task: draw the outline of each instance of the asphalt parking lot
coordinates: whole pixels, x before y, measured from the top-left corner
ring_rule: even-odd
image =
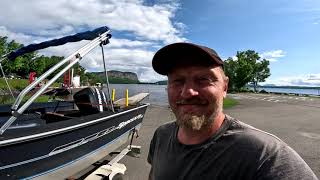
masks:
[[[229,96],[238,100],[239,104],[231,108],[225,110],[225,113],[253,126],[276,135],[296,150],[312,169],[319,178],[320,176],[320,98],[314,97],[306,97],[279,95],[261,94],[249,94],[230,94]],[[147,162],[147,155],[150,141],[156,128],[163,123],[176,119],[167,106],[158,106],[152,105],[148,108],[143,125],[139,133],[139,137],[135,140],[134,144],[142,146],[141,158],[126,157],[120,162],[126,164],[127,170],[124,179],[131,180],[141,180],[148,179],[148,174],[150,170],[150,166]]]

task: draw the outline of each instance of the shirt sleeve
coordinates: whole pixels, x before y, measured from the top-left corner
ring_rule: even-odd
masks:
[[[264,180],[275,180],[273,179],[282,180],[301,180],[299,179],[308,180],[319,180],[311,169],[301,157],[291,148],[285,144],[275,150],[274,153],[268,155],[263,161],[257,172],[255,179]]]

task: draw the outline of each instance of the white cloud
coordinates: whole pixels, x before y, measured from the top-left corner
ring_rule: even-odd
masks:
[[[105,48],[105,56],[108,66],[109,64],[109,69],[113,66],[122,66],[127,68],[128,69],[135,67],[141,68],[144,67],[151,67],[151,60],[154,54],[153,52],[141,49],[111,49]],[[103,66],[101,56],[101,51],[102,50],[98,49],[87,55],[91,57],[91,60],[85,59],[84,58],[83,65],[86,67],[90,70],[95,71],[99,71],[103,70]],[[99,63],[96,63],[101,65],[93,68],[92,64],[93,60],[94,61]]]
[[[153,42],[143,41],[132,40],[126,39],[117,39],[114,38],[110,39],[110,44],[108,45],[109,49],[111,46],[111,48],[128,47],[132,48],[133,47],[145,47],[150,46],[154,44]]]
[[[308,80],[320,80],[320,74],[310,74],[308,78]]]
[[[152,70],[151,62],[154,52],[150,49],[158,49],[165,44],[181,41],[186,41],[183,35],[187,28],[184,23],[174,21],[174,17],[176,12],[179,8],[177,1],[157,1],[155,5],[150,5],[143,0],[86,0],[82,1],[70,0],[59,0],[51,1],[31,0],[27,1],[17,0],[13,3],[9,0],[2,0],[0,8],[0,36],[8,36],[9,40],[13,40],[26,45],[64,36],[106,25],[110,27],[113,32],[118,35],[125,35],[120,37],[114,37],[110,40],[110,44],[106,46],[105,50],[108,69],[135,72],[141,81],[156,81],[165,79],[165,77],[157,74]],[[69,44],[57,47],[51,47],[40,51],[40,54],[49,55],[67,56],[87,43],[87,40],[82,42]],[[81,64],[90,71],[102,71],[103,67],[101,59],[101,50],[98,48],[82,60]]]
[[[179,7],[177,3],[157,4],[150,6],[145,6],[141,0],[107,0],[103,1],[99,0],[89,0],[85,1],[69,0],[60,0],[50,1],[32,0],[26,1],[20,0],[16,0],[14,4],[9,0],[2,0],[0,10],[0,21],[2,25],[13,31],[26,32],[29,34],[45,36],[58,36],[73,32],[77,29],[85,27],[96,27],[108,25],[112,30],[121,31],[126,31],[134,33],[135,35],[145,39],[159,41],[166,43],[186,40],[181,35],[185,27],[183,23],[172,21],[176,11]]]
[[[38,32],[37,31],[37,35],[44,36],[49,36],[54,37],[58,35],[65,35],[74,34],[75,32],[73,27],[69,25],[64,25],[62,26],[58,29],[50,29],[42,30]]]
[[[260,54],[260,56],[262,59],[266,59],[272,62],[274,62],[278,61],[278,59],[283,57],[286,56],[286,52],[282,50],[274,50],[270,51],[267,51]]]
[[[147,42],[133,41],[126,39],[113,39],[115,45],[111,46],[107,45],[104,47],[107,70],[115,70],[132,72],[137,73],[138,77],[140,81],[145,81],[154,82],[159,80],[157,79],[163,80],[165,77],[156,74],[152,69],[151,60],[154,54],[154,52],[148,50],[147,51],[145,47],[151,44]],[[102,56],[100,47],[97,47],[92,51],[80,61],[81,65],[85,67],[89,71],[104,71]],[[66,44],[62,46],[56,47],[51,47],[40,51],[39,53],[49,56],[53,55],[64,56],[66,57],[85,45],[89,41],[82,41],[79,43],[72,43]],[[122,43],[126,43],[127,46],[122,47]]]
[[[88,43],[89,41],[84,40],[76,43],[69,43],[59,46],[50,47],[39,51],[39,53],[48,56],[54,56],[52,55],[59,56],[64,56],[66,57],[70,55]]]
[[[151,68],[147,68],[142,71],[137,73],[139,77],[139,80],[142,82],[155,82],[160,81],[167,80],[167,77],[165,76],[160,75],[154,72],[155,71]]]
[[[302,86],[319,87],[320,85],[320,74],[308,74],[306,75],[300,75],[283,77],[272,79],[267,79],[266,82],[260,83],[261,85],[270,84],[276,85],[279,86]]]
[[[9,40],[9,41],[14,40],[20,43],[24,44],[28,44],[36,42],[40,38],[36,38],[32,36],[23,34],[24,33],[17,33],[9,31],[6,27],[2,26],[0,26],[0,36],[7,36]],[[42,39],[41,37],[40,39]]]
[[[153,76],[145,76],[147,77],[142,76],[144,71],[153,71],[151,65],[151,60],[154,54],[153,52],[141,49],[135,49],[111,48],[105,47],[105,56],[106,60],[107,70],[116,70],[133,72],[137,73],[138,77],[141,81],[148,79],[153,82],[155,74],[155,72]],[[103,64],[100,50],[97,50],[90,54],[88,58],[83,59],[81,64],[85,67],[91,71],[103,71]]]

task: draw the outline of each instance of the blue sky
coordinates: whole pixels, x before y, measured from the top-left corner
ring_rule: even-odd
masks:
[[[314,0],[225,0],[221,1],[213,0],[205,0],[199,1],[191,0],[175,1],[157,0],[150,1],[136,0],[92,0],[88,1],[64,0],[48,1],[32,0],[28,1],[18,0],[13,1],[3,0],[0,4],[0,36],[6,36],[24,44],[28,44],[75,33],[85,30],[107,25],[113,30],[113,36],[110,46],[106,47],[106,51],[109,62],[108,68],[123,71],[132,71],[138,74],[140,81],[153,81],[162,80],[166,78],[155,73],[151,67],[151,59],[156,50],[164,45],[181,41],[187,41],[206,45],[216,50],[223,59],[235,56],[236,52],[250,49],[258,52],[264,58],[270,60],[271,75],[265,82],[278,85],[293,85],[320,86],[320,0]],[[89,71],[99,71],[103,68],[99,52],[97,49],[81,62]],[[83,42],[75,45],[69,44],[59,48],[50,48],[39,52],[48,55],[66,55],[87,42]]]
[[[177,18],[187,26],[187,33],[185,33],[185,37],[193,42],[205,44],[216,49],[223,58],[234,56],[237,51],[251,49],[256,51],[265,58],[271,61],[270,66],[272,75],[268,80],[270,83],[279,84],[309,85],[314,84],[320,85],[318,80],[317,82],[306,81],[306,78],[313,75],[319,77],[320,69],[320,1],[300,1],[277,0],[252,1],[246,0],[240,1],[228,0],[222,1],[205,1],[201,4],[194,1],[183,1],[181,11],[177,13]]]

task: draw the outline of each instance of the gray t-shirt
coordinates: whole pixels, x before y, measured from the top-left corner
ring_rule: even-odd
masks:
[[[206,180],[226,180],[230,179],[243,180],[259,179],[268,180],[272,180],[286,179],[290,180],[295,179],[299,180],[303,179],[314,180],[317,178],[310,168],[300,156],[291,148],[285,143],[275,136],[255,128],[226,115],[226,117],[220,129],[209,139],[201,144],[193,145],[185,145],[180,143],[177,138],[178,126],[173,122],[163,125],[156,130],[150,145],[148,160],[152,167],[150,174],[151,179],[158,180],[167,180],[188,179],[193,180],[197,179]]]

